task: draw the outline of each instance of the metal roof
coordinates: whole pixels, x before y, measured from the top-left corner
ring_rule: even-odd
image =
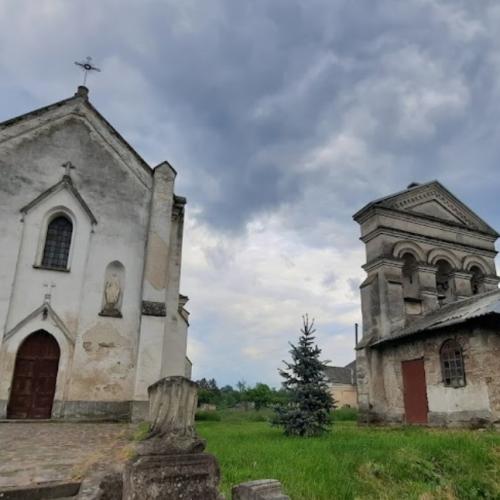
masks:
[[[375,346],[407,337],[426,331],[439,329],[453,325],[463,323],[471,319],[489,315],[500,315],[500,289],[478,295],[446,305],[436,311],[429,314],[387,337],[378,340],[370,345]]]

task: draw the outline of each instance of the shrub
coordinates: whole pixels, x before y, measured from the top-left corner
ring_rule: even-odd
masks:
[[[221,418],[220,414],[214,411],[200,411],[195,414],[195,421],[219,421],[222,419]]]

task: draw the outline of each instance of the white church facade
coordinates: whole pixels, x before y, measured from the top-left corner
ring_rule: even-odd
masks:
[[[166,161],[153,169],[141,158],[91,104],[86,87],[79,87],[75,96],[7,121],[0,124],[0,418],[140,418],[146,414],[148,405],[147,387],[162,377],[172,375],[190,375],[190,364],[186,356],[188,313],[184,308],[187,298],[179,294],[185,199],[174,194],[175,171]]]

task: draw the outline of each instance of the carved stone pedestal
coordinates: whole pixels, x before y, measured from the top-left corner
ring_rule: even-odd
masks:
[[[124,473],[123,500],[185,499],[202,500],[215,500],[219,498],[218,487],[220,476],[219,466],[214,456],[204,453],[205,442],[195,434],[194,419],[197,403],[197,384],[183,377],[178,376],[163,378],[148,388],[150,405],[151,428],[147,437],[137,447],[138,456],[127,464]]]
[[[162,499],[215,500],[219,499],[218,486],[220,475],[219,469],[216,459],[211,455],[204,453],[190,454],[141,456],[127,465],[124,475],[124,483],[123,498],[127,500]]]

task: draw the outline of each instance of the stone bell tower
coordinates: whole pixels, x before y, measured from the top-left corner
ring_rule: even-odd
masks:
[[[498,236],[497,232],[466,206],[436,180],[425,184],[412,183],[405,190],[371,202],[352,217],[361,226],[361,237],[366,249],[366,263],[363,267],[368,275],[361,286],[361,295],[363,326],[363,338],[357,349],[358,394],[360,409],[372,409],[372,391],[380,392],[380,387],[384,382],[380,379],[381,361],[369,346],[381,339],[396,334],[401,329],[446,304],[498,288],[498,280],[494,259],[496,255],[494,244]]]

